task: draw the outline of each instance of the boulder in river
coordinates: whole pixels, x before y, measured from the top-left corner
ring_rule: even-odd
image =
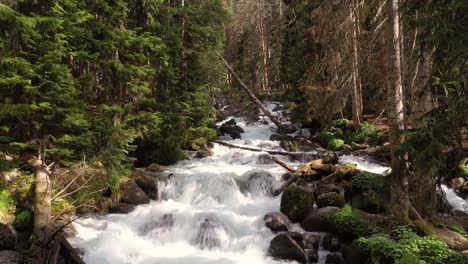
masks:
[[[292,184],[284,191],[281,200],[280,211],[290,218],[290,220],[294,222],[300,222],[304,220],[308,213],[313,207],[314,201],[314,195],[313,191],[305,187],[294,184]]]
[[[280,147],[289,152],[295,152],[300,150],[299,146],[294,142],[296,141],[284,140],[280,142]]]
[[[269,139],[271,141],[280,141],[287,140],[291,141],[295,138],[289,135],[281,134],[272,134]]]
[[[261,165],[266,165],[273,164],[274,162],[271,156],[267,154],[262,154],[257,157],[256,164]]]
[[[134,180],[137,185],[146,193],[149,198],[153,200],[157,200],[158,198],[158,183],[157,179],[153,176],[143,172],[139,172],[134,174]]]
[[[233,119],[230,120],[222,124],[219,129],[222,135],[229,135],[232,137],[230,138],[236,139],[241,138],[241,133],[244,133],[244,131],[241,127],[237,125],[235,120]]]
[[[293,260],[297,261],[301,263],[306,263],[307,259],[305,250],[304,249],[303,237],[301,234],[294,232],[286,232],[278,235],[271,241],[269,251],[272,256],[277,259],[288,260]]]
[[[11,250],[15,249],[16,239],[16,232],[12,226],[8,226],[3,224],[0,224],[0,250]]]
[[[127,214],[135,210],[135,206],[134,204],[124,203],[118,203],[117,205],[111,208],[110,208],[109,212],[115,214]]]
[[[165,168],[162,166],[158,164],[154,163],[145,168],[145,172],[146,171],[157,173],[160,173],[165,171]]]
[[[251,195],[256,196],[261,195],[269,197],[273,196],[277,186],[277,182],[273,175],[269,172],[265,170],[258,169],[254,169],[245,173],[240,177],[236,179],[239,187],[241,191],[245,192],[249,192]]]
[[[264,217],[265,225],[271,230],[275,232],[284,231],[288,231],[291,224],[292,224],[288,217],[282,213],[280,212],[272,212],[274,213],[269,213]]]
[[[339,237],[329,233],[327,233],[323,238],[323,248],[326,250],[333,252],[340,250],[341,246],[340,240]]]
[[[325,193],[318,196],[316,200],[317,206],[320,208],[329,206],[342,207],[345,205],[345,201],[343,196],[338,193],[334,192],[329,192],[331,193]]]
[[[200,224],[199,229],[195,238],[193,241],[196,245],[197,243],[201,249],[206,249],[210,250],[215,248],[219,248],[221,245],[221,241],[219,237],[218,236],[217,231],[218,225],[211,220],[207,219],[203,219],[205,220]]]
[[[303,236],[304,248],[307,256],[308,262],[309,263],[319,262],[318,261],[318,252],[321,239],[319,235],[307,233],[304,233]]]
[[[309,231],[322,231],[331,232],[335,231],[335,229],[331,219],[334,214],[338,212],[341,209],[337,207],[324,207],[322,208],[314,209],[309,212],[306,218],[302,221],[301,225],[304,230]]]
[[[132,180],[128,180],[121,184],[121,202],[123,203],[127,203],[135,205],[146,204],[150,202],[149,198],[143,190]]]
[[[339,194],[343,192],[342,188],[341,188],[334,184],[321,184],[323,185],[319,185],[314,191],[316,197],[320,196],[322,194],[333,192],[337,193]]]
[[[297,131],[297,128],[292,124],[281,124],[277,129],[277,133],[282,134],[291,134]]]
[[[342,255],[341,253],[335,252],[327,255],[325,260],[325,264],[346,264],[345,260]]]

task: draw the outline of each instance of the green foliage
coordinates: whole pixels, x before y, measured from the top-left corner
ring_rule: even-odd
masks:
[[[393,259],[397,263],[424,263],[431,264],[454,263],[462,263],[468,259],[466,255],[465,256],[452,250],[443,242],[432,236],[427,236],[421,237],[406,227],[398,226],[393,229],[392,236],[381,234],[365,238],[359,238],[357,242],[359,246],[370,253],[375,258],[380,258],[385,257]]]
[[[8,190],[8,189],[5,188],[1,189],[0,187],[0,213],[4,214],[2,215],[7,215],[13,213],[14,213],[15,203]]]
[[[466,237],[467,239],[468,237],[468,233],[462,226],[455,224],[456,225],[451,225],[449,228],[449,229],[462,235]]]
[[[22,211],[18,214],[17,214],[15,219],[14,226],[25,226],[32,225],[33,221],[33,214],[31,211],[25,210],[27,211]]]
[[[372,226],[359,215],[359,212],[355,211],[350,205],[346,205],[333,215],[332,220],[333,223],[339,233],[346,236],[350,236],[356,238],[370,235],[376,232],[376,228]]]
[[[346,142],[349,143],[353,142],[358,143],[381,144],[384,142],[385,138],[378,128],[366,122],[362,122],[360,126],[359,130],[355,132],[349,134],[345,139]]]
[[[386,183],[386,179],[385,177],[381,175],[363,171],[360,172],[360,173],[352,177],[352,185],[353,189],[364,191],[370,189],[380,192],[385,189]]]
[[[340,150],[343,146],[345,144],[344,140],[336,138],[334,138],[330,140],[327,145],[327,149],[334,150]]]

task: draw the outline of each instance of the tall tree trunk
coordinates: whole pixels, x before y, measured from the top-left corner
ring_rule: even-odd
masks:
[[[48,168],[44,166],[42,161],[36,157],[32,159],[28,160],[28,165],[33,168],[35,177],[35,184],[34,207],[34,233],[38,242],[42,244],[48,240],[51,233],[50,225],[52,221],[51,216],[51,209],[52,187],[49,175],[50,175]]]
[[[407,173],[404,168],[405,163],[401,154],[396,153],[396,147],[402,143],[404,139],[402,133],[404,130],[404,112],[401,61],[400,38],[400,27],[398,11],[399,7],[398,0],[387,0],[386,7],[387,14],[389,19],[387,23],[386,32],[387,48],[388,100],[388,125],[391,130],[390,137],[391,159],[391,165],[392,171],[390,188],[391,198],[389,210],[390,215],[398,222],[409,222],[409,209],[411,205],[409,198],[409,182]]]
[[[353,82],[351,96],[352,94],[352,103],[353,121],[353,125],[356,131],[359,129],[362,118],[362,102],[360,90],[361,90],[360,85],[361,85],[359,73],[359,66],[358,43],[358,23],[356,14],[357,12],[357,7],[354,0],[350,1],[351,32],[352,40],[351,39],[352,45],[352,80]]]

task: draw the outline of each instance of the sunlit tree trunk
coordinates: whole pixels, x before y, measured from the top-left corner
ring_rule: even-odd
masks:
[[[350,3],[351,30],[352,34],[351,33],[352,51],[352,83],[353,81],[351,96],[352,94],[353,127],[358,131],[360,124],[362,121],[362,99],[361,84],[359,70],[359,64],[358,41],[359,28],[358,24],[357,11],[358,7],[356,4],[355,0],[351,0]]]
[[[390,215],[398,222],[407,222],[409,219],[409,208],[411,205],[409,198],[409,183],[408,176],[405,170],[405,162],[402,154],[396,152],[396,147],[403,142],[404,138],[402,134],[404,130],[404,108],[403,101],[404,99],[402,81],[401,60],[400,37],[401,35],[398,11],[399,9],[398,0],[387,0],[386,8],[388,19],[385,35],[387,44],[388,84],[388,124],[391,131],[390,136],[391,160],[392,175],[390,189],[391,197],[389,211]]]

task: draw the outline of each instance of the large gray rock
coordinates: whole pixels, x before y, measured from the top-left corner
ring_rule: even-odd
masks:
[[[346,263],[341,253],[335,252],[336,253],[331,253],[326,256],[325,264],[346,264]]]
[[[293,260],[297,261],[301,263],[306,263],[307,260],[306,253],[304,250],[303,237],[301,234],[293,232],[286,232],[278,235],[271,241],[269,251],[272,256],[277,259],[288,260]]]
[[[2,251],[0,251],[0,264],[14,264],[19,263],[18,260],[18,254],[16,251],[4,250]]]
[[[331,206],[339,207],[343,207],[345,205],[345,201],[343,196],[339,194],[334,192],[329,192],[331,193],[325,193],[318,196],[316,200],[317,205],[319,208]]]
[[[341,246],[341,245],[339,237],[329,233],[327,233],[323,238],[323,248],[326,250],[333,252],[340,250]]]
[[[0,250],[13,250],[15,249],[16,239],[17,238],[16,233],[13,227],[2,224],[0,224]]]
[[[262,154],[257,157],[256,164],[263,165],[273,164],[274,162],[271,156],[267,154]]]
[[[287,140],[291,141],[295,138],[289,135],[281,134],[272,134],[269,139],[269,140],[274,141],[280,141]]]
[[[274,213],[269,213],[264,217],[265,225],[270,229],[275,232],[284,231],[288,231],[291,224],[292,224],[288,217],[280,212],[272,212]]]
[[[332,192],[339,193],[339,194],[343,192],[343,189],[334,184],[322,184],[317,187],[314,192],[316,197],[320,196],[322,194],[328,193]]]
[[[146,173],[141,172],[136,174],[134,180],[137,185],[144,191],[149,198],[153,200],[157,200],[158,198],[158,183],[157,178],[153,176]]]
[[[127,203],[120,203],[118,204],[109,210],[110,213],[117,214],[127,214],[135,210],[135,205]]]
[[[281,124],[277,129],[277,133],[282,134],[290,134],[296,132],[297,130],[295,126],[291,124]]]
[[[313,263],[318,262],[318,252],[321,238],[320,236],[315,234],[306,233],[304,234],[303,235],[304,239],[303,237],[304,246],[308,261],[308,263]]]
[[[121,202],[123,203],[127,203],[135,205],[146,204],[150,202],[149,198],[143,190],[132,180],[127,180],[126,182],[122,183],[121,188]]]
[[[306,218],[302,221],[301,225],[304,230],[313,232],[320,231],[331,232],[335,231],[334,225],[331,220],[332,216],[341,209],[337,207],[324,207],[322,208],[314,209],[310,211]]]
[[[292,184],[284,191],[281,200],[280,211],[287,216],[288,216],[291,221],[296,222],[300,222],[304,220],[310,210],[312,210],[314,202],[314,193],[310,189],[294,184]]]

